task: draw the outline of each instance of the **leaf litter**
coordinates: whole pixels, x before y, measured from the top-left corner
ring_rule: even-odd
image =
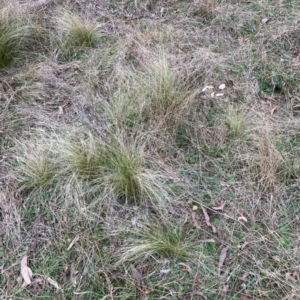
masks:
[[[224,264],[227,257],[227,252],[229,248],[227,245],[226,247],[222,249],[219,257],[218,270],[218,276],[221,277],[221,270]]]
[[[213,233],[216,233],[217,232],[216,227],[212,224],[210,222],[210,218],[205,208],[201,206],[204,216],[207,227],[208,226],[212,228]]]
[[[24,281],[22,286],[24,287],[32,283],[32,279],[33,275],[32,271],[28,266],[28,256],[26,255],[22,258],[21,263],[21,275]]]

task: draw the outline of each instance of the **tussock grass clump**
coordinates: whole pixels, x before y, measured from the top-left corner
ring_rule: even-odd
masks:
[[[54,141],[53,137],[48,136],[48,139],[32,140],[26,143],[20,142],[15,156],[16,160],[16,177],[19,183],[20,191],[26,191],[30,193],[46,193],[49,189],[84,199],[90,197],[89,203],[93,197],[103,196],[98,201],[110,202],[119,201],[123,203],[134,202],[140,203],[145,201],[157,205],[164,205],[170,201],[171,191],[165,183],[171,179],[163,175],[154,163],[152,169],[147,162],[144,145],[137,140],[131,139],[124,140],[123,135],[108,142],[89,134],[87,138],[69,137],[57,137]]]
[[[275,136],[268,132],[269,129],[264,129],[262,132],[258,141],[257,149],[255,151],[252,160],[250,163],[250,170],[252,170],[253,179],[257,182],[257,186],[262,193],[275,193],[281,189],[281,184],[279,179],[278,172],[280,168],[284,164],[282,157],[276,147]]]
[[[169,62],[166,54],[162,54],[156,59],[155,59],[146,65],[145,75],[142,82],[140,82],[140,93],[144,96],[146,103],[146,110],[153,115],[149,117],[158,119],[163,117],[168,121],[174,120],[173,124],[181,117],[187,108],[189,108],[191,98],[191,93],[185,85],[179,73],[172,69]]]
[[[247,139],[247,134],[249,130],[249,117],[248,117],[246,112],[242,111],[238,111],[234,108],[233,107],[229,107],[225,112],[225,119],[226,133],[225,133],[227,140],[242,140]]]
[[[56,188],[58,178],[57,177],[57,172],[58,170],[57,165],[50,148],[48,144],[46,144],[44,140],[36,140],[34,144],[24,143],[19,143],[16,158],[17,165],[16,166],[16,176],[19,183],[20,191],[23,191],[33,193],[44,193],[50,189]]]
[[[155,55],[145,63],[141,69],[135,69],[129,68],[120,73],[121,76],[119,90],[112,96],[112,103],[108,106],[107,110],[112,121],[119,126],[132,128],[137,127],[147,130],[152,129],[173,132],[187,114],[191,109],[195,93],[189,90],[185,83],[180,71],[172,67],[170,62],[166,53],[162,53],[157,56]]]
[[[80,51],[84,48],[88,48],[95,47],[98,41],[98,32],[97,27],[92,21],[85,17],[65,9],[62,9],[58,16],[54,20],[57,27],[59,38],[58,40],[62,54],[67,57],[73,56],[77,54],[76,51]]]
[[[14,62],[22,58],[22,51],[25,45],[29,46],[34,39],[35,33],[37,27],[30,23],[25,21],[19,16],[15,15],[7,9],[1,9],[0,12],[0,69],[6,69],[10,67]]]
[[[157,223],[147,225],[140,229],[135,239],[131,241],[133,245],[126,246],[123,250],[124,252],[121,256],[121,261],[143,261],[152,257],[161,258],[169,258],[181,261],[184,261],[195,255],[195,245],[192,241],[192,235],[186,231],[183,224],[174,224],[170,221],[166,221],[161,224]]]
[[[145,159],[143,145],[139,145],[132,141],[123,142],[122,138],[114,140],[110,143],[104,143],[91,136],[87,140],[72,141],[65,145],[64,151],[67,155],[67,162],[79,179],[89,183],[92,188],[97,188],[106,194],[112,195],[117,199],[121,199],[138,201],[147,199],[152,201],[158,201],[166,195],[162,186],[163,182],[160,182],[160,176],[145,166]]]

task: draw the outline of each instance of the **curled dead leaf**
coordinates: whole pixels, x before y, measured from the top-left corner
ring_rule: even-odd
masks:
[[[285,275],[285,280],[288,281],[296,283],[297,282],[297,278],[296,278],[295,274],[291,273],[292,272],[287,272]]]
[[[241,245],[240,249],[243,250],[249,243],[250,242],[245,242]]]
[[[241,217],[238,217],[238,221],[242,221],[246,223],[247,222],[248,222],[247,218],[243,216],[239,216]]]
[[[194,224],[195,228],[200,229],[201,229],[201,227],[198,222],[197,220],[198,218],[196,217],[198,217],[195,212],[192,212],[191,216]]]
[[[36,278],[38,279],[34,279],[32,283],[34,284],[35,283],[41,286],[43,285],[44,280],[41,278]]]
[[[137,270],[133,264],[131,264],[130,267],[134,278],[138,281],[142,281],[143,278],[141,273]]]
[[[58,114],[59,116],[63,115],[64,111],[63,112],[63,107],[62,106],[58,106]]]
[[[19,276],[17,279],[17,281],[18,285],[22,285],[23,280],[22,276]]]
[[[159,271],[161,272],[160,273],[161,275],[170,273],[171,271],[171,269],[163,269]]]
[[[70,279],[72,283],[72,286],[75,287],[77,286],[77,280],[76,276],[77,272],[76,272],[74,264],[71,264],[70,271]]]
[[[247,276],[248,278],[249,274],[248,272],[245,272],[241,278],[241,280],[245,282],[246,280],[247,282]]]
[[[265,17],[267,18],[264,18],[260,21],[264,24],[265,24],[269,22],[269,18]]]
[[[210,218],[205,208],[203,207],[201,207],[205,218],[206,225],[212,228],[213,233],[216,233],[217,232],[216,227],[212,224],[210,222]]]
[[[59,285],[56,281],[49,277],[47,277],[47,279],[48,283],[52,285],[53,286],[58,290],[60,289]]]
[[[240,45],[243,45],[245,42],[245,38],[241,36],[241,37],[238,38],[238,41]]]
[[[226,204],[226,202],[223,202],[220,206],[214,207],[211,208],[215,210],[219,210],[223,211]]]
[[[272,259],[275,261],[280,262],[281,261],[279,257],[277,256],[272,256]]]
[[[28,264],[27,260],[28,258],[26,254],[22,259],[21,262],[21,275],[24,281],[23,286],[25,286],[31,284],[32,280],[32,270],[28,267],[27,262]]]
[[[205,240],[201,240],[198,242],[207,243],[215,243],[215,240],[213,239],[203,239]]]
[[[183,266],[185,270],[189,273],[193,270],[191,268],[188,264],[184,263],[178,263],[178,265]]]
[[[273,107],[270,111],[271,116],[272,116],[279,106],[280,105],[277,105]]]
[[[203,92],[209,89],[213,89],[215,87],[212,85],[207,85],[209,86],[205,86],[202,90]]]
[[[219,257],[218,270],[218,274],[220,278],[221,275],[221,269],[223,266],[227,256],[227,252],[229,248],[230,247],[226,247],[222,249]]]

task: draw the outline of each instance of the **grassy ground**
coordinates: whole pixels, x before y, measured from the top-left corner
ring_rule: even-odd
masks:
[[[0,1],[0,284],[0,299],[185,299],[233,299],[238,300],[261,299],[300,299],[300,43],[300,5],[298,0],[260,0],[256,1],[218,0],[161,1],[157,0],[133,1],[114,0],[98,1]],[[26,254],[33,276],[30,285],[22,284],[20,262]]]

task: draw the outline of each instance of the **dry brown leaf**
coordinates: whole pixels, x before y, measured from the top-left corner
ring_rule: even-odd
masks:
[[[203,239],[205,240],[201,240],[198,242],[207,243],[215,243],[215,240],[213,239]]]
[[[136,226],[137,224],[137,218],[136,217],[132,217],[131,222],[132,226]]]
[[[246,280],[247,282],[247,276],[248,278],[249,274],[248,272],[245,272],[241,278],[241,280],[245,282]]]
[[[250,242],[245,242],[241,245],[240,249],[243,250],[249,243]]]
[[[63,107],[62,106],[58,106],[58,114],[59,116],[63,115],[64,111],[63,112]]]
[[[227,256],[227,252],[229,248],[230,247],[226,247],[222,249],[220,254],[218,266],[218,274],[220,278],[221,273],[221,269],[223,266]]]
[[[286,281],[290,281],[295,283],[296,281],[297,283],[297,280],[294,275],[295,274],[290,273],[292,272],[287,272],[285,275],[285,277]]]
[[[195,295],[201,296],[204,300],[208,300],[207,296],[203,293],[199,291],[193,291],[191,294],[191,296],[197,296]]]
[[[277,105],[273,107],[270,111],[271,116],[272,116],[279,106],[280,105]]]
[[[167,274],[171,272],[171,269],[164,269],[160,270],[160,272],[161,276],[163,274]]]
[[[37,283],[37,284],[42,286],[44,281],[42,278],[36,278],[38,279],[34,279],[32,282],[33,284],[36,283]]]
[[[9,271],[3,271],[3,269],[4,265],[2,265],[0,269],[0,275],[1,273],[4,274],[6,282],[6,286],[7,290],[10,290],[12,285],[12,273]],[[22,279],[21,277],[21,281],[20,285],[22,283]]]
[[[60,289],[59,285],[56,281],[49,277],[47,277],[47,279],[48,283],[49,283],[53,286],[58,290]]]
[[[216,233],[217,231],[215,226],[210,223],[210,218],[208,214],[205,209],[206,208],[201,207],[205,218],[206,225],[212,228],[213,233]]]
[[[189,214],[187,213],[186,212],[185,217],[183,224],[186,224],[189,218]]]
[[[183,266],[185,270],[189,273],[193,270],[191,268],[188,264],[184,263],[178,263],[178,265]]]
[[[223,290],[222,288],[223,293],[227,293],[229,289],[229,285],[227,284],[226,286],[226,283],[223,287]]]
[[[247,218],[243,216],[239,216],[241,217],[238,217],[238,221],[248,222]]]
[[[22,276],[19,276],[17,279],[17,281],[18,285],[22,285],[23,280]]]
[[[264,24],[265,24],[269,22],[269,18],[265,17],[267,18],[264,18],[260,21]]]
[[[207,85],[209,86],[205,86],[202,90],[202,92],[206,91],[208,89],[212,89],[215,87],[212,85]]]
[[[238,40],[239,44],[242,45],[246,42],[245,41],[244,37],[239,37]]]
[[[72,283],[72,286],[75,287],[77,286],[77,281],[76,276],[77,272],[76,272],[74,264],[71,264],[70,271],[70,279]]]
[[[279,257],[277,256],[272,256],[272,259],[275,261],[280,262],[281,261]]]
[[[191,216],[195,227],[198,229],[201,229],[201,227],[198,223],[197,220],[197,216],[195,212],[192,212]]]
[[[68,252],[79,239],[79,235],[76,235],[75,237],[70,244],[67,249]]]
[[[137,270],[133,264],[130,265],[130,266],[133,276],[136,280],[140,282],[140,280],[141,282],[143,278],[141,273]]]
[[[25,286],[31,284],[32,280],[32,272],[30,268],[28,267],[27,262],[27,255],[26,255],[22,258],[21,263],[21,275],[24,281],[23,286]]]
[[[226,204],[226,202],[223,202],[220,206],[216,207],[212,207],[212,209],[216,210],[220,210],[223,211]]]

